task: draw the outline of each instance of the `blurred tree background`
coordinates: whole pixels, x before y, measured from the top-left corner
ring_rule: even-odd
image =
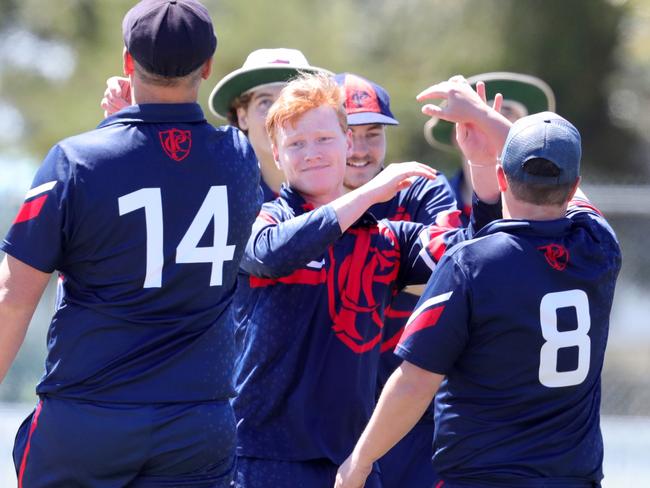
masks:
[[[585,180],[589,182],[650,183],[650,110],[650,0],[278,0],[204,0],[213,17],[219,40],[212,77],[204,84],[199,98],[211,123],[221,123],[207,109],[208,93],[221,77],[240,66],[248,52],[261,47],[289,47],[301,49],[312,63],[336,72],[351,71],[381,83],[391,94],[393,111],[402,124],[389,130],[389,161],[421,160],[449,173],[456,169],[455,156],[434,151],[425,142],[421,132],[425,121],[414,95],[431,84],[458,73],[468,76],[487,71],[515,71],[539,76],[551,85],[557,97],[557,111],[575,123],[583,135]],[[67,136],[93,128],[103,117],[98,105],[108,76],[121,73],[121,18],[135,0],[0,0],[0,196],[3,202],[0,211],[3,235],[29,185],[36,166],[52,144]],[[34,382],[42,370],[46,319],[53,306],[50,299],[40,310],[38,335],[29,337],[8,380],[0,389],[0,400],[33,397]]]
[[[421,135],[424,119],[413,96],[427,86],[456,73],[470,75],[487,71],[516,71],[536,75],[547,81],[557,93],[558,111],[577,124],[583,133],[587,176],[648,180],[650,173],[646,159],[650,115],[642,109],[650,97],[649,46],[650,2],[646,0],[332,0],[325,2],[313,0],[204,0],[214,18],[219,41],[213,75],[203,87],[200,100],[205,108],[210,89],[223,75],[240,66],[248,52],[261,47],[293,47],[301,49],[312,63],[336,72],[353,71],[377,81],[388,89],[400,127],[390,131],[389,160],[418,159],[450,171],[451,156],[432,152]],[[0,0],[0,114],[2,118],[0,140],[6,151],[25,153],[38,160],[60,138],[94,127],[101,116],[98,105],[106,77],[121,72],[121,19],[133,0]]]

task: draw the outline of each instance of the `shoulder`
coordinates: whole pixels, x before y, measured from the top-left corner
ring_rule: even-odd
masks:
[[[281,197],[277,197],[276,199],[269,201],[263,203],[260,211],[259,218],[260,218],[274,224],[288,220],[295,216],[293,210],[286,200]]]
[[[592,202],[584,198],[575,198],[569,203],[566,214],[566,217],[570,219],[577,224],[589,224],[592,226],[601,228],[603,232],[609,234],[612,238],[617,239],[615,233],[603,214]]]

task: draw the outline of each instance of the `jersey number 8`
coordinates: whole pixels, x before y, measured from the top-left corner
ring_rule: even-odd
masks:
[[[542,335],[545,340],[540,352],[539,380],[542,385],[552,388],[577,385],[583,382],[588,375],[590,363],[591,343],[588,333],[590,329],[590,318],[588,297],[584,291],[577,289],[545,294],[541,301],[540,308],[540,319]],[[567,371],[558,371],[558,353],[561,348],[577,347],[578,360],[576,369]],[[576,313],[577,323],[577,329],[566,331],[559,331],[557,325],[558,309],[573,307]]]
[[[210,286],[222,286],[223,262],[233,260],[235,245],[227,245],[228,227],[228,202],[226,186],[212,186],[193,220],[176,249],[176,263],[212,263]],[[164,262],[163,245],[163,217],[161,192],[160,188],[144,188],[118,198],[119,212],[120,216],[144,207],[146,228],[146,270],[143,288],[158,288],[162,286],[162,271]],[[199,242],[213,220],[213,245],[209,247],[198,247]]]

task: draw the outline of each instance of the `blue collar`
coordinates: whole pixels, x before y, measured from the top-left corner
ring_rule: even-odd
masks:
[[[522,233],[523,234],[543,236],[559,236],[563,235],[569,231],[573,223],[571,219],[564,218],[545,221],[535,221],[516,219],[504,219],[493,221],[482,228],[474,237],[479,237],[500,232],[504,232],[514,234]]]
[[[98,128],[104,127],[115,124],[130,123],[188,123],[205,122],[206,120],[202,110],[198,103],[184,103],[182,104],[147,104],[133,105],[125,108],[107,118],[98,125]]]

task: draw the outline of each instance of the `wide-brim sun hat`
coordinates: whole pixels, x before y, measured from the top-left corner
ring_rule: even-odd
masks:
[[[485,82],[487,100],[493,100],[497,93],[502,93],[504,100],[504,109],[510,105],[521,111],[521,116],[547,111],[555,111],[555,96],[550,86],[542,80],[532,75],[508,72],[491,72],[472,76],[466,80],[474,89],[479,81]],[[444,120],[433,117],[424,124],[424,136],[426,140],[432,147],[446,151],[457,151],[452,141],[454,124]]]
[[[279,48],[261,49],[251,52],[246,59],[242,67],[233,71],[222,78],[213,89],[209,97],[209,107],[211,112],[218,117],[225,119],[230,111],[233,101],[242,94],[258,86],[272,83],[287,82],[302,72],[320,72],[333,76],[332,72],[315,66],[311,66],[301,51],[295,49]]]

